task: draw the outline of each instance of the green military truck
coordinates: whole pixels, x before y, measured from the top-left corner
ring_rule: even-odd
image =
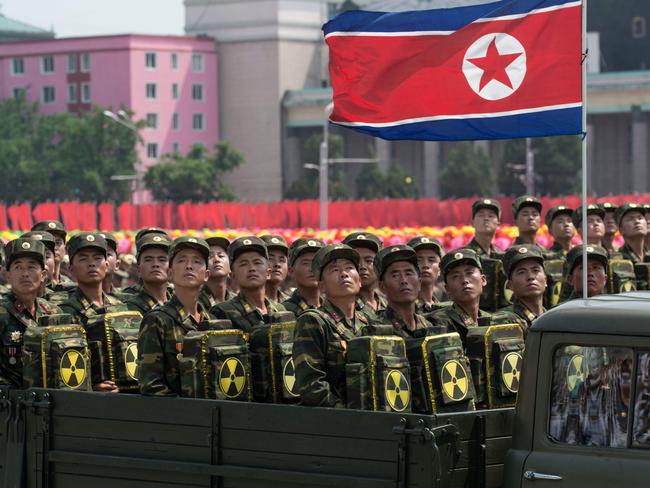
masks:
[[[521,385],[516,408],[424,415],[326,409],[257,403],[116,395],[41,389],[3,391],[0,401],[0,486],[5,488],[40,487],[144,488],[181,487],[289,487],[329,486],[380,488],[399,487],[579,487],[647,486],[650,472],[650,293],[634,293],[570,302],[552,310],[539,319],[528,334]]]

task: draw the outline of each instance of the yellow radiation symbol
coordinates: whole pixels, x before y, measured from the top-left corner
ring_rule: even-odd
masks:
[[[619,293],[623,293],[633,291],[637,290],[636,289],[636,287],[633,281],[625,281],[620,285],[619,289]]]
[[[570,361],[567,370],[567,386],[569,391],[571,392],[583,382],[586,376],[584,356],[580,354],[573,356]]]
[[[505,356],[502,362],[502,378],[504,386],[512,393],[517,393],[518,391],[520,379],[521,369],[523,362],[521,354],[512,351]]]
[[[554,306],[558,304],[561,296],[562,283],[563,282],[559,281],[555,283],[554,283],[552,288],[551,303]]]
[[[462,401],[467,395],[469,386],[469,382],[466,370],[460,362],[456,360],[448,360],[443,366],[441,373],[441,383],[444,394],[450,399],[454,401]]]
[[[295,371],[294,363],[292,358],[285,363],[283,370],[283,382],[285,389],[290,395],[294,397],[300,396],[293,391],[296,382]]]
[[[410,387],[408,381],[401,371],[397,370],[390,370],[387,376],[385,383],[386,399],[391,409],[398,412],[404,411],[408,406],[410,402]]]
[[[60,375],[64,385],[72,389],[75,389],[82,385],[86,377],[86,362],[84,357],[79,351],[71,349],[65,352],[60,363]]]
[[[134,380],[137,380],[137,375],[136,377],[137,369],[137,358],[138,354],[137,343],[133,341],[127,348],[124,354],[124,359],[126,370],[128,377]]]
[[[229,398],[235,398],[239,396],[243,390],[246,382],[246,372],[244,366],[237,358],[231,357],[226,360],[222,365],[219,374],[219,387],[224,395]]]

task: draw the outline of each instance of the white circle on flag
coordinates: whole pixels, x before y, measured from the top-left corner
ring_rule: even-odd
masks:
[[[515,37],[504,33],[491,33],[478,38],[466,51],[463,61],[462,69],[469,85],[475,93],[484,99],[493,101],[505,98],[513,94],[521,85],[525,77],[527,68],[526,63],[527,59],[524,47]]]

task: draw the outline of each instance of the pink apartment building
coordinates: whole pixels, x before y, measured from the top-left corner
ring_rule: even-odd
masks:
[[[144,119],[148,126],[140,132],[145,143],[138,148],[140,171],[156,163],[162,154],[178,151],[185,154],[194,144],[200,143],[212,150],[219,138],[217,87],[217,61],[214,39],[204,37],[136,35],[136,34],[22,41],[0,44],[0,100],[13,97],[23,90],[28,100],[40,101],[43,113],[68,112],[78,113],[98,104],[117,113],[122,106],[133,110],[135,120]]]

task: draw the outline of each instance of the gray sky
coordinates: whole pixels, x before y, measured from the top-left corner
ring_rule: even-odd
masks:
[[[183,0],[0,0],[0,14],[46,29],[53,28],[58,37],[64,37],[127,33],[162,34],[183,35],[184,17]]]

